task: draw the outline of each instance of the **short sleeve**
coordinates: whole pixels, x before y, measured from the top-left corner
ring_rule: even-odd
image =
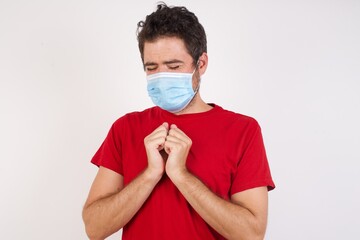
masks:
[[[109,131],[107,136],[98,150],[93,157],[91,161],[95,165],[104,167],[123,175],[122,159],[121,134],[121,119],[117,120],[111,127]]]
[[[255,122],[256,124],[251,134],[248,138],[248,143],[245,149],[241,158],[238,163],[237,167],[236,172],[232,181],[231,194],[258,187],[267,186],[268,190],[276,188],[272,179],[268,162],[264,145],[260,127],[256,121]]]

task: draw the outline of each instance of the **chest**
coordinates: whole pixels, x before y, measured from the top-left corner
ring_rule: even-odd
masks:
[[[192,141],[193,143],[188,156],[186,164],[189,171],[197,177],[214,192],[227,200],[229,197],[229,192],[233,176],[234,176],[239,157],[236,150],[239,147],[229,138],[229,134],[225,131],[221,129],[211,129],[202,129],[191,127],[184,127],[183,130]],[[123,142],[122,151],[122,155],[124,174],[124,183],[127,184],[143,171],[147,166],[147,157],[144,145],[144,138],[148,135],[150,130],[146,129],[139,134],[135,135],[131,134],[127,134],[127,139]]]

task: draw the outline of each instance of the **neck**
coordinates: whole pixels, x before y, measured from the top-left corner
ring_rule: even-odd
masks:
[[[175,113],[176,115],[189,114],[199,113],[208,111],[212,109],[213,107],[204,102],[201,98],[199,92],[198,92],[193,99],[186,108],[179,112]]]

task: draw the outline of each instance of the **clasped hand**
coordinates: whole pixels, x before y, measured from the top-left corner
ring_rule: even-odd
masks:
[[[162,176],[165,171],[170,178],[187,171],[186,166],[186,161],[192,142],[190,138],[174,124],[170,125],[165,122],[156,129],[143,140],[145,145],[148,161],[148,169],[154,174],[158,176]],[[166,154],[160,154],[165,151]],[[165,158],[167,153],[167,159]]]

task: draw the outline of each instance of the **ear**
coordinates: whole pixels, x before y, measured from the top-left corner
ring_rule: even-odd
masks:
[[[201,56],[199,57],[198,68],[200,75],[201,76],[205,73],[208,65],[208,56],[206,52],[203,52]]]

